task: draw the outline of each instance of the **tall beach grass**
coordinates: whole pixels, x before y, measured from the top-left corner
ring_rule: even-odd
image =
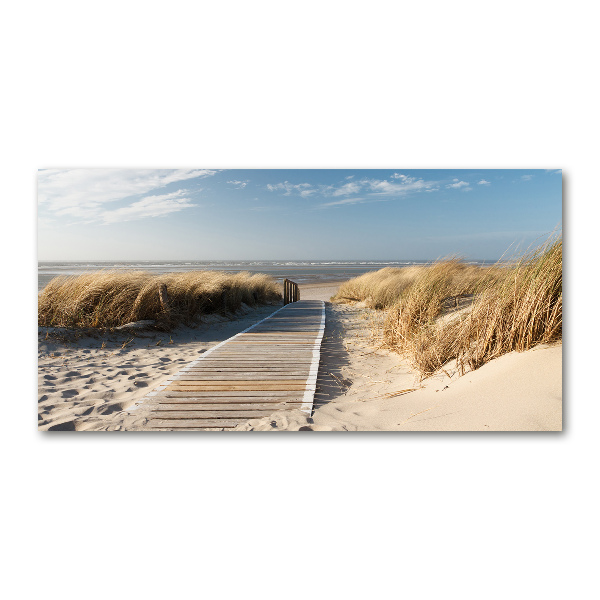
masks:
[[[367,273],[343,283],[339,288],[334,298],[335,302],[364,302],[367,307],[378,309],[387,309],[398,304],[401,299],[420,298],[417,304],[422,308],[426,306],[429,313],[434,312],[438,302],[447,298],[464,296],[474,293],[483,282],[497,276],[497,269],[493,267],[481,267],[467,264],[454,256],[428,265],[399,268],[387,268]],[[430,299],[428,303],[425,296]]]
[[[262,274],[252,274],[245,272],[233,274],[215,271],[197,271],[154,275],[143,271],[112,271],[108,270],[73,276],[63,276],[52,279],[38,296],[38,322],[39,326],[109,328],[140,320],[155,320],[167,328],[183,323],[189,323],[202,314],[237,311],[243,304],[252,305],[275,302],[282,298],[280,288],[272,277]],[[165,285],[168,301],[167,307],[161,301],[159,291]]]
[[[402,274],[403,269],[385,269],[356,278],[341,286],[334,300],[343,302],[363,300],[369,307],[386,309],[387,313],[378,335],[385,346],[407,357],[414,368],[424,377],[431,375],[453,359],[461,373],[478,368],[487,362],[508,352],[528,350],[538,344],[559,341],[562,337],[562,239],[560,235],[519,257],[492,267],[472,267],[457,259],[443,260],[424,267],[412,267]]]

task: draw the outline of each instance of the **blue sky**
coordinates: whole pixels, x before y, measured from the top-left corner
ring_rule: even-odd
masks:
[[[38,172],[38,260],[225,260],[332,259],[339,260],[416,259],[430,260],[455,253],[471,259],[497,260],[509,247],[523,249],[562,225],[562,178],[560,170],[459,170],[453,169],[431,170],[396,169],[374,170],[325,170],[97,169],[47,169]]]

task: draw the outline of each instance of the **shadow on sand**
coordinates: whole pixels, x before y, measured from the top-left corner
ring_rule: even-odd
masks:
[[[343,343],[345,329],[342,321],[340,312],[332,309],[331,303],[325,302],[326,322],[324,335],[321,346],[321,351],[313,410],[330,402],[344,395],[352,382],[344,377],[343,368],[349,364],[348,353]]]

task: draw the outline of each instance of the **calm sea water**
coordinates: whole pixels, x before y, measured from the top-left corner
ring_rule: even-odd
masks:
[[[143,270],[154,274],[170,272],[181,272],[199,270],[215,270],[231,272],[245,271],[267,273],[280,282],[286,277],[300,284],[332,282],[340,281],[386,267],[403,267],[412,265],[427,264],[427,261],[326,261],[321,261],[130,261],[110,262],[106,261],[38,262],[38,291],[42,290],[52,278],[62,275],[74,275],[106,269],[129,270]],[[485,261],[473,261],[473,264],[481,264]]]

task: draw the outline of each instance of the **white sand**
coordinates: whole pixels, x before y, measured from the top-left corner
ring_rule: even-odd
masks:
[[[328,283],[310,284],[300,285],[300,297],[304,300],[321,300],[328,302],[331,297],[335,295],[339,287],[342,282],[326,282]]]
[[[447,373],[420,382],[398,355],[374,347],[370,329],[382,318],[382,313],[358,306],[328,304],[326,327],[312,418],[298,411],[277,413],[239,426],[238,430],[268,430],[373,431],[406,430],[435,431],[560,431],[562,426],[562,345],[539,347],[524,353],[511,353],[461,377],[449,365]],[[153,332],[117,333],[97,339],[84,337],[77,341],[62,342],[49,336],[40,327],[38,381],[40,429],[95,430],[144,430],[149,408],[140,402],[146,394],[206,350],[272,313],[278,306],[266,306],[248,312],[235,320],[207,320],[195,328],[182,327],[172,334]],[[340,284],[301,285],[301,298],[329,300]],[[415,390],[399,395],[391,395],[404,390]]]

